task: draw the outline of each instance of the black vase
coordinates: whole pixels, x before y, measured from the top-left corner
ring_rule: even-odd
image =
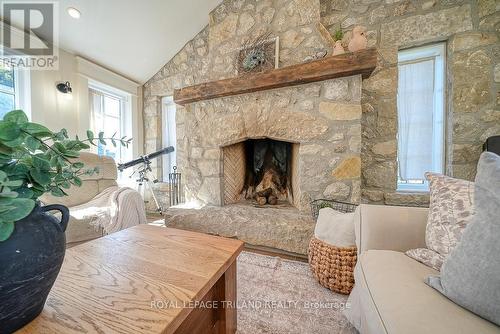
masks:
[[[50,290],[54,283],[61,267],[64,257],[66,245],[65,231],[69,218],[69,210],[61,205],[50,205],[41,207],[38,203],[28,217],[16,222],[14,231],[10,238],[0,244],[0,333],[11,333],[24,326],[41,313]],[[47,211],[56,210],[62,212],[61,221]]]

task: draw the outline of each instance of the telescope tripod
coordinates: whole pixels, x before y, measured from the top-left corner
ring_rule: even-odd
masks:
[[[158,181],[154,175],[153,175],[151,166],[151,162],[147,157],[143,157],[143,164],[132,173],[131,178],[137,172],[139,176],[136,181],[139,186],[138,190],[145,199],[145,193],[147,189],[149,189],[156,207],[156,211],[163,215],[163,210],[159,203],[154,191],[153,184],[158,183]]]

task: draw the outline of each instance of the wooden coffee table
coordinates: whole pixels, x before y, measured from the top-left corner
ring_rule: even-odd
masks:
[[[236,258],[244,246],[241,241],[174,229],[145,225],[140,225],[81,245],[67,250],[63,266],[41,314],[33,321],[18,332],[23,333],[203,333],[235,333],[237,320],[235,307],[236,299]]]

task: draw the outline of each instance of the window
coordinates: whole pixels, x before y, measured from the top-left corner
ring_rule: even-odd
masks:
[[[92,129],[96,135],[100,132],[104,132],[104,137],[108,138],[114,135],[117,139],[125,136],[130,137],[129,123],[131,123],[129,114],[130,106],[130,95],[107,86],[91,82],[89,90],[91,122]],[[131,147],[126,148],[118,144],[115,148],[109,141],[107,146],[96,142],[98,155],[105,155],[114,158],[117,163],[122,163],[128,161],[131,157]]]
[[[403,50],[398,53],[398,93],[397,97],[398,115],[398,190],[419,191],[428,191],[428,185],[423,174],[428,171],[443,173],[444,164],[444,148],[445,72],[445,43],[438,43],[433,45]]]
[[[23,109],[29,116],[30,112],[29,103],[29,71],[25,70],[20,70],[9,67],[3,64],[0,64],[0,119],[3,119],[4,115],[10,111],[16,109]]]
[[[176,166],[176,120],[175,122],[176,106],[172,97],[164,97],[162,101],[162,127],[163,147],[174,146],[175,151],[169,154],[163,155],[163,178],[164,182],[168,182],[168,174],[173,172],[173,167]]]

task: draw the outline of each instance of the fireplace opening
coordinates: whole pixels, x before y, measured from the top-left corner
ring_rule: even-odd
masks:
[[[246,159],[245,180],[243,190],[245,199],[254,199],[260,205],[270,204],[275,206],[280,201],[287,201],[289,196],[292,196],[291,181],[291,154],[292,150],[291,143],[268,139],[251,140],[244,141]]]
[[[297,148],[298,144],[266,138],[260,139],[250,139],[223,148],[224,165],[224,203],[227,204],[244,201],[251,201],[254,205],[263,206],[289,205],[294,203],[294,153]]]

